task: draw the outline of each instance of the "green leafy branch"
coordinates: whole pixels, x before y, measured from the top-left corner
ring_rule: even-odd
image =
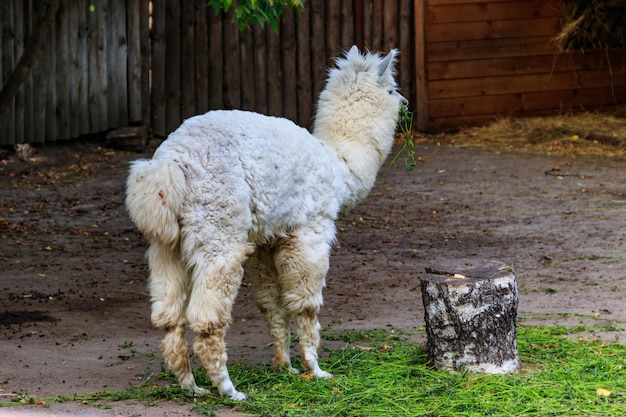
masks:
[[[278,32],[280,19],[284,14],[287,9],[292,8],[298,10],[303,7],[303,0],[239,0],[235,10],[233,19],[237,24],[240,30],[245,30],[256,24],[263,26],[266,22],[274,31]],[[226,13],[234,3],[234,0],[208,0],[208,4],[214,9],[215,13],[219,13],[222,9]]]

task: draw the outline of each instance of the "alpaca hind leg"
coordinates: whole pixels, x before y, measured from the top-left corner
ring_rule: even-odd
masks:
[[[194,351],[201,360],[212,382],[217,388],[220,394],[234,400],[245,400],[246,395],[236,390],[230,378],[226,367],[227,357],[224,339],[226,329],[231,320],[232,306],[242,279],[243,273],[242,264],[251,252],[251,248],[244,244],[235,250],[227,251],[222,247],[223,252],[229,255],[228,261],[225,257],[214,258],[198,253],[194,253],[190,260],[193,266],[191,291],[186,316],[191,329],[197,333],[197,337],[194,343]],[[209,251],[205,253],[217,253],[214,251]],[[214,261],[209,264],[208,260]]]
[[[320,326],[317,316],[320,308],[323,303],[322,290],[325,285],[325,279],[329,266],[329,258],[330,248],[328,235],[313,231],[301,231],[284,240],[278,249],[275,261],[281,286],[281,302],[287,311],[294,316],[301,350],[303,366],[316,377],[329,379],[333,376],[319,367],[317,353],[320,342]]]
[[[195,394],[205,395],[207,390],[196,385],[189,360],[185,337],[186,329],[185,324],[165,329],[165,337],[161,343],[161,345],[166,365],[175,375],[181,387],[182,388]]]
[[[273,366],[276,371],[285,369],[294,374],[299,374],[298,370],[292,367],[290,359],[290,348],[291,336],[290,327],[292,317],[280,302],[280,288],[274,264],[273,253],[270,248],[259,248],[256,253],[248,262],[248,271],[253,283],[255,301],[257,306],[263,315],[266,324],[274,342],[274,353]]]
[[[236,390],[230,378],[228,370],[226,366],[227,358],[226,350],[224,339],[226,327],[217,327],[211,328],[206,328],[203,332],[198,335],[194,344],[194,350],[201,360],[214,386],[216,386],[220,395],[236,401],[240,400],[244,400],[248,397],[243,393]]]
[[[334,375],[321,369],[318,363],[318,350],[320,342],[320,325],[317,316],[319,309],[312,308],[306,309],[297,314],[295,319],[296,321],[297,331],[300,343],[303,366],[311,372],[313,376],[320,378],[331,379]]]
[[[155,327],[165,329],[165,336],[161,343],[161,345],[166,365],[176,376],[182,388],[197,394],[205,394],[206,390],[197,386],[191,370],[185,336],[186,326],[184,315],[184,310],[189,277],[183,267],[179,254],[178,248],[172,248],[168,245],[153,243],[148,250],[148,260],[151,272],[149,283],[152,305],[151,319]]]

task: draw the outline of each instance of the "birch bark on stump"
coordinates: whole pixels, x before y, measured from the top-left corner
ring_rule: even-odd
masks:
[[[421,280],[421,289],[424,306],[427,338],[427,350],[429,361],[434,368],[460,372],[464,371],[494,373],[505,373],[517,371],[520,367],[516,339],[516,321],[518,301],[518,293],[515,275],[510,267],[498,261],[453,260],[436,264],[426,269],[426,274]]]

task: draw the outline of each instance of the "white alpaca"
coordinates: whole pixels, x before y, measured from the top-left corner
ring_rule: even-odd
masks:
[[[374,53],[360,54],[355,45],[329,72],[327,83],[320,96],[312,134],[288,120],[242,111],[214,111],[188,119],[161,144],[150,160],[137,160],[132,163],[127,185],[127,208],[131,218],[150,243],[147,255],[150,268],[151,318],[154,325],[165,330],[165,337],[161,345],[167,366],[173,371],[184,389],[203,394],[206,390],[197,386],[191,371],[185,337],[186,325],[197,334],[193,348],[220,394],[238,401],[247,397],[233,386],[227,371],[224,335],[231,318],[232,306],[242,279],[245,261],[255,289],[255,299],[273,336],[275,348],[273,366],[297,372],[291,365],[289,351],[291,320],[295,319],[303,366],[316,377],[331,378],[331,374],[320,369],[317,358],[320,326],[317,317],[321,305],[331,246],[335,238],[334,222],[342,208],[349,208],[368,194],[375,181],[377,172],[390,152],[400,107],[406,100],[398,93],[394,75],[395,49],[384,58]]]

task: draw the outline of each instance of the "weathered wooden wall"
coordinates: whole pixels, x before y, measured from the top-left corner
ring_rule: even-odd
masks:
[[[64,0],[54,23],[27,79],[21,87],[9,109],[0,114],[0,145],[19,143],[38,143],[72,138],[146,120],[149,116],[148,62],[141,57],[148,57],[148,0]],[[43,0],[0,0],[1,57],[0,86],[7,80],[27,44]]]
[[[138,122],[150,124],[155,135],[162,137],[174,130],[185,118],[216,108],[240,108],[289,118],[305,126],[310,126],[316,97],[321,89],[326,69],[340,52],[354,44],[374,50],[400,49],[399,76],[404,94],[410,98],[415,87],[412,75],[414,60],[412,54],[412,3],[402,0],[309,0],[299,16],[289,10],[277,34],[267,27],[240,32],[229,14],[216,15],[203,0],[64,0],[37,62],[9,110],[0,115],[0,145],[27,142],[33,143],[73,138],[85,134],[100,132]],[[42,0],[0,0],[1,39],[0,46],[0,83],[8,78],[24,48]]]
[[[240,108],[287,117],[308,128],[313,115],[316,98],[322,87],[326,69],[341,50],[356,44],[366,49],[386,51],[393,47],[401,49],[398,76],[401,87],[417,116],[417,128],[432,130],[482,123],[503,115],[550,114],[575,108],[588,108],[626,102],[626,51],[561,53],[552,40],[562,24],[564,14],[559,0],[307,0],[300,16],[289,10],[277,34],[268,28],[239,32],[230,14],[216,16],[201,0],[65,0],[33,69],[8,110],[0,114],[0,144],[40,143],[100,132],[138,122],[149,124],[156,136],[165,137],[186,118],[216,108]],[[37,10],[44,0],[0,0],[0,83],[5,82],[22,53],[36,21]]]
[[[550,114],[568,110],[610,105],[626,101],[626,51],[589,51],[569,53],[560,51],[553,41],[565,19],[561,1],[556,0],[415,0],[415,34],[418,128],[431,130],[484,123],[495,117],[513,115]]]
[[[413,3],[403,0],[308,0],[298,16],[292,9],[286,13],[278,34],[266,27],[240,32],[232,21],[232,13],[217,16],[199,0],[153,0],[152,63],[152,103],[151,124],[155,135],[163,136],[175,129],[183,119],[216,108],[237,108],[286,117],[308,127],[312,118],[315,100],[322,87],[326,69],[340,52],[355,44],[368,49],[387,52],[390,48],[399,48],[401,52],[398,73],[402,91],[409,99],[414,89],[412,43]]]

